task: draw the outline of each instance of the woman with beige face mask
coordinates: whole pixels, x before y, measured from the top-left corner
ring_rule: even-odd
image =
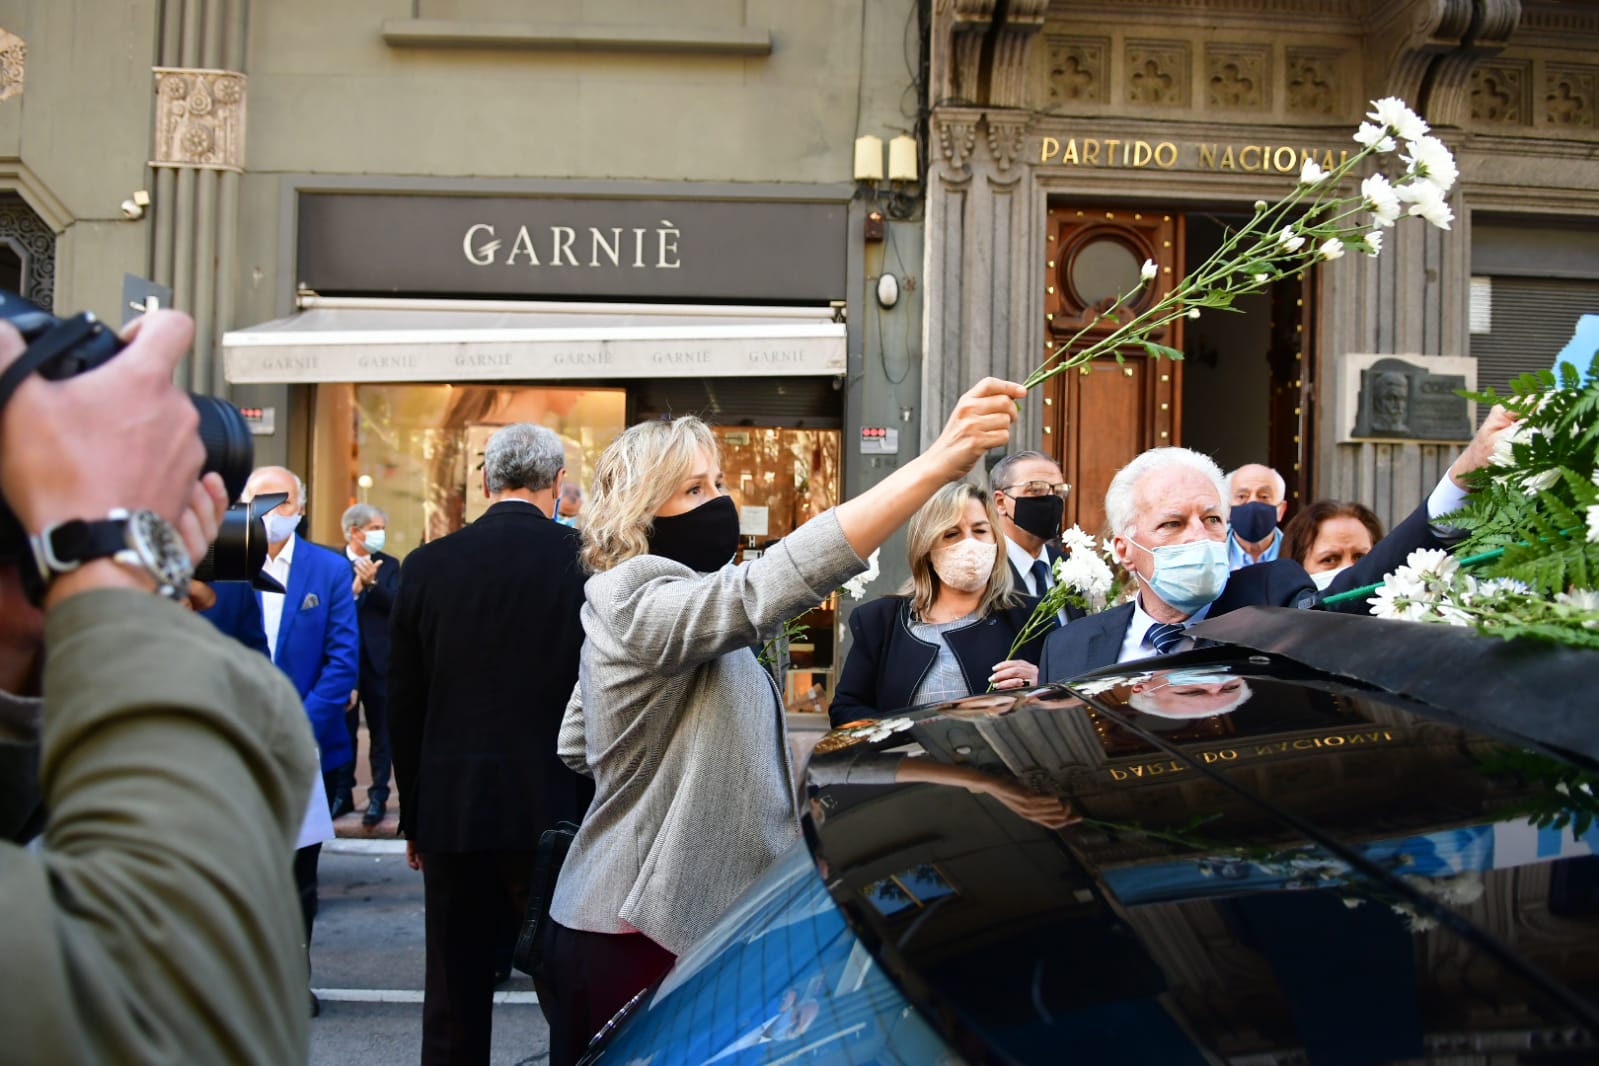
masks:
[[[1038,635],[1010,659],[1009,650],[1037,601],[1014,590],[1003,539],[991,498],[969,482],[955,482],[936,493],[910,520],[907,539],[912,578],[901,595],[884,597],[856,608],[849,617],[852,641],[829,711],[834,726],[862,718],[872,718],[903,707],[944,701],[983,692],[1021,690],[1036,683],[1039,654],[1048,631]]]

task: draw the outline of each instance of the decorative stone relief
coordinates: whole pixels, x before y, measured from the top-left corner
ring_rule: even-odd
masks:
[[[1339,95],[1336,87],[1339,83],[1338,55],[1327,52],[1289,48],[1286,52],[1288,109],[1295,114],[1334,116],[1339,115]]]
[[[1136,105],[1187,106],[1190,101],[1190,55],[1187,43],[1175,41],[1130,41],[1126,43],[1127,102]]]
[[[1545,69],[1544,122],[1560,127],[1593,129],[1599,126],[1599,103],[1596,99],[1596,89],[1599,85],[1599,67],[1583,66],[1549,63]]]
[[[1208,106],[1217,109],[1259,110],[1268,108],[1270,75],[1269,52],[1267,46],[1208,44],[1205,51]]]
[[[1053,106],[1069,103],[1106,103],[1108,40],[1079,38],[1051,34],[1048,38],[1048,105]]]
[[[246,76],[230,71],[202,69],[154,68],[157,104],[154,166],[218,169],[243,171],[244,157]]]
[[[23,90],[26,47],[24,40],[9,32],[0,28],[0,103],[20,94]]]
[[[938,129],[941,151],[951,168],[958,171],[964,169],[975,147],[977,128],[976,119],[963,117],[945,117],[939,120]]]
[[[55,233],[33,211],[24,200],[14,194],[0,194],[0,241],[9,245],[22,261],[22,296],[46,310],[52,309],[55,284]]]
[[[1471,119],[1478,122],[1509,124],[1526,124],[1529,119],[1528,109],[1525,105],[1525,93],[1530,81],[1526,64],[1517,62],[1482,62],[1471,71],[1470,81]]]
[[[1028,118],[997,117],[991,114],[986,119],[988,146],[1001,172],[1008,171],[1012,163],[1022,155]]]

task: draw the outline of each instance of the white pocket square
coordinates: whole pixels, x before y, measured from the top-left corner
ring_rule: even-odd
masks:
[[[300,610],[307,610],[317,607],[320,603],[319,599],[315,593],[308,593],[302,602]]]

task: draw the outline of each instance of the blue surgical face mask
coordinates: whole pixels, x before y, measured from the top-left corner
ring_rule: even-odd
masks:
[[[570,516],[557,513],[553,520],[558,524],[569,527],[575,528],[576,524],[576,516]]]
[[[381,552],[386,542],[386,530],[380,529],[378,530],[369,530],[365,532],[364,543],[366,550],[370,553]]]
[[[1151,550],[1129,539],[1131,543],[1151,553],[1155,563],[1153,575],[1144,581],[1151,591],[1170,607],[1186,616],[1215,601],[1225,587],[1230,568],[1226,542],[1207,539],[1181,544],[1164,545]]]

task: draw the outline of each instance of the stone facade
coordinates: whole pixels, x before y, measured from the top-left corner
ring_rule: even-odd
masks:
[[[1595,91],[1599,76],[1599,12],[1583,5],[1511,0],[1367,2],[1324,0],[1057,0],[1040,14],[1032,4],[1000,26],[963,0],[935,0],[931,63],[936,92],[927,216],[929,336],[922,400],[924,440],[939,428],[933,416],[971,379],[989,373],[1021,380],[1045,348],[1046,211],[1051,203],[1108,203],[1178,212],[1199,204],[1245,212],[1258,197],[1274,202],[1287,191],[1299,165],[1298,146],[1344,147],[1371,99],[1393,94],[1412,102],[1457,153],[1463,175],[1451,203],[1458,220],[1448,234],[1414,222],[1394,229],[1379,259],[1333,263],[1313,280],[1318,324],[1310,341],[1318,383],[1330,383],[1342,352],[1462,354],[1466,351],[1472,214],[1481,210],[1591,219],[1599,205]],[[1338,444],[1330,417],[1317,421],[1312,449],[1315,495],[1362,499],[1391,521],[1404,516],[1447,465],[1454,450],[1430,445]],[[1259,167],[1219,167],[1191,149],[1206,143],[1259,146]],[[1040,396],[1025,402],[1022,441],[1049,447]],[[1070,142],[1086,152],[1074,160],[1062,147]],[[1324,401],[1308,386],[1307,403]]]

